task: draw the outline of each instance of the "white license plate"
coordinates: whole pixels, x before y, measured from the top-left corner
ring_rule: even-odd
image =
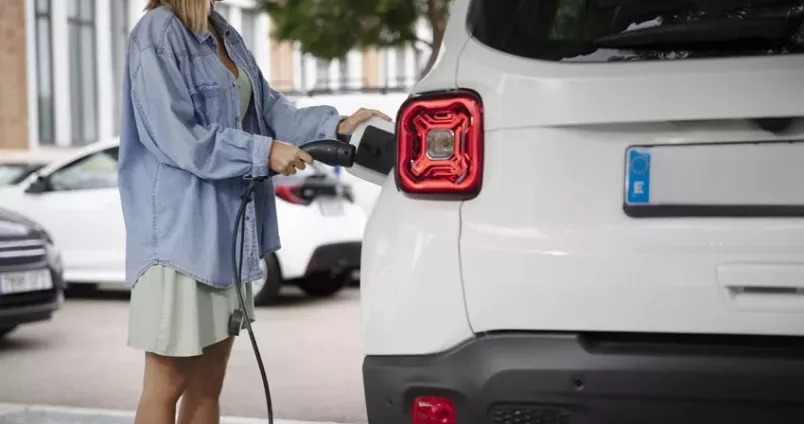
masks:
[[[52,288],[53,284],[49,270],[35,270],[37,271],[14,272],[4,273],[0,274],[0,294],[11,294],[36,291],[47,290]]]
[[[724,207],[799,207],[804,205],[804,190],[800,184],[804,179],[804,142],[761,142],[757,143],[725,143],[631,147],[626,152],[625,205],[630,206],[701,206]]]
[[[344,214],[344,208],[342,200],[328,199],[326,200],[321,200],[318,202],[320,211],[323,216],[339,216]]]

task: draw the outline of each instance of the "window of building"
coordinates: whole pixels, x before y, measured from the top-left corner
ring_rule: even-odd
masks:
[[[395,58],[396,74],[396,78],[395,83],[401,86],[405,85],[408,76],[407,67],[407,58],[406,51],[405,47],[399,47],[394,50]]]
[[[226,4],[216,3],[214,6],[215,10],[223,16],[226,20],[226,21],[230,21],[231,17],[231,6]]]
[[[116,0],[110,3],[112,40],[112,54],[114,102],[114,123],[115,133],[119,135],[120,127],[120,117],[122,109],[122,80],[127,48],[127,41],[129,33],[129,0]]]
[[[53,85],[53,68],[52,61],[53,53],[51,41],[52,34],[51,19],[51,0],[36,0],[35,5],[36,56],[37,60],[37,88],[38,128],[40,143],[47,145],[54,144],[54,108]]]
[[[241,27],[240,32],[248,49],[253,52],[256,47],[257,41],[256,24],[258,13],[255,9],[243,9],[241,16]]]
[[[350,80],[350,73],[348,56],[345,56],[339,60],[339,83],[341,87],[347,87],[351,86],[354,82]]]
[[[68,0],[69,51],[70,63],[70,79],[71,119],[72,138],[75,143],[86,144],[97,140],[97,106],[96,55],[95,28],[95,13],[94,0]]]
[[[330,77],[329,73],[330,67],[330,63],[331,62],[319,59],[316,59],[316,75],[315,88],[329,88],[330,84]]]

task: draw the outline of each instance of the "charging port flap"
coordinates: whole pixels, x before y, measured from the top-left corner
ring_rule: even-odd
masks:
[[[397,147],[395,131],[395,123],[378,118],[372,118],[359,126],[351,136],[350,143],[354,145],[356,149],[354,165],[346,170],[351,174],[376,185],[383,185],[393,169],[396,161]]]

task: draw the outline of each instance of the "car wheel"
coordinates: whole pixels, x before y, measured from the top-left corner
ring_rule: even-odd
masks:
[[[314,297],[328,297],[334,295],[346,286],[347,279],[344,275],[333,275],[326,273],[312,274],[299,282],[298,285],[307,295]]]
[[[260,266],[262,275],[262,281],[253,283],[252,289],[253,289],[255,305],[260,306],[268,305],[276,303],[279,297],[280,291],[282,284],[282,276],[278,261],[275,255],[271,254],[260,262]]]
[[[14,331],[17,327],[18,326],[13,326],[11,327],[6,327],[0,328],[0,339],[4,338],[7,335]]]

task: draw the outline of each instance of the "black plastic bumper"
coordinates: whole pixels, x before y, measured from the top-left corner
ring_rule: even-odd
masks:
[[[306,271],[308,275],[320,273],[328,273],[335,274],[348,272],[360,268],[361,252],[362,242],[344,242],[319,246],[312,255]]]
[[[12,295],[8,295],[0,296],[0,328],[8,328],[24,324],[48,320],[51,318],[53,313],[60,308],[63,302],[63,297],[62,290],[58,287],[51,290],[40,292],[35,292]]]
[[[455,404],[458,424],[743,424],[804,424],[804,340],[797,338],[731,338],[715,336],[690,336],[542,334],[507,333],[481,336],[449,352],[434,356],[366,357],[363,367],[365,392],[369,424],[411,424],[412,401],[419,396],[440,396],[450,398]]]

